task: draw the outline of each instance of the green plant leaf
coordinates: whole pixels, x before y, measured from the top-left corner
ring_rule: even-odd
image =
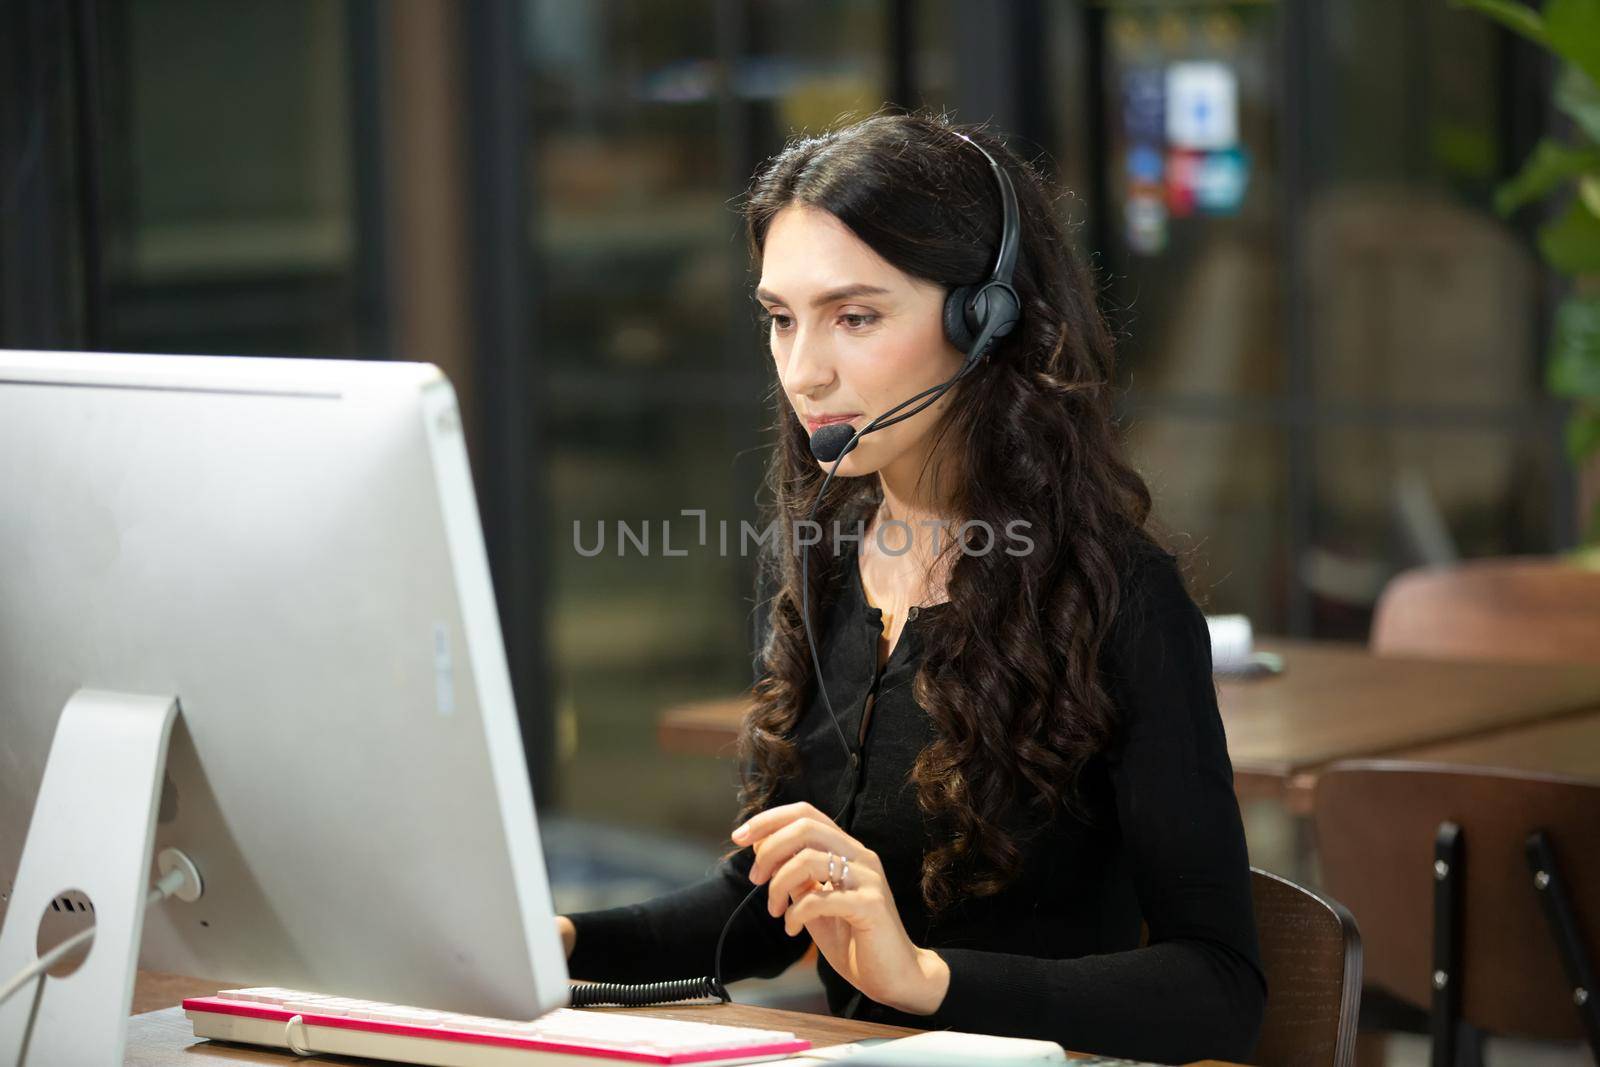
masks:
[[[1600,143],[1600,85],[1574,64],[1566,62],[1557,78],[1553,93],[1554,102],[1562,111],[1575,121],[1591,140]]]
[[[1600,297],[1572,296],[1563,301],[1556,312],[1551,355],[1547,375],[1547,383],[1552,393],[1561,396],[1600,402]],[[1598,409],[1590,411],[1590,415],[1600,415]]]
[[[1574,198],[1564,215],[1558,220],[1540,228],[1538,235],[1539,246],[1547,262],[1561,272],[1569,274],[1600,273],[1600,218],[1590,211],[1580,198]]]
[[[1564,430],[1565,445],[1568,457],[1575,464],[1581,464],[1590,456],[1600,451],[1600,413],[1591,408],[1575,412],[1569,419]]]
[[[1600,174],[1590,174],[1583,176],[1580,180],[1578,186],[1579,194],[1582,201],[1591,213],[1600,218]]]
[[[1495,207],[1503,215],[1508,215],[1523,205],[1544,196],[1569,179],[1591,170],[1600,172],[1600,147],[1576,148],[1548,138],[1540,141],[1515,177],[1500,187],[1495,193]]]
[[[1593,80],[1600,81],[1600,0],[1548,0],[1543,9],[1543,23],[1551,48],[1570,62],[1578,66]]]
[[[1452,6],[1460,8],[1470,8],[1490,17],[1515,32],[1547,48],[1552,48],[1544,17],[1537,11],[1515,0],[1452,0]]]

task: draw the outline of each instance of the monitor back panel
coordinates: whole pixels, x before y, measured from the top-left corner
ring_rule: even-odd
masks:
[[[565,1001],[565,961],[552,925],[548,886],[453,390],[429,365],[0,353],[0,734],[0,890],[13,878],[56,721],[70,694],[82,687],[177,696],[180,702],[158,816],[157,847],[182,846],[200,865],[208,891],[197,904],[158,906],[147,920],[141,966],[237,983],[290,986],[508,1017],[529,1017]]]

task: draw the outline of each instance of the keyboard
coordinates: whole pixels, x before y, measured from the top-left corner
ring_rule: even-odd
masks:
[[[777,1059],[810,1049],[811,1043],[788,1032],[642,1016],[615,1009],[558,1009],[531,1021],[496,1019],[271,987],[224,990],[214,996],[186,999],[182,1004],[197,1037],[287,1049],[299,1055],[340,1054],[440,1067],[597,1067],[606,1063],[731,1065]]]

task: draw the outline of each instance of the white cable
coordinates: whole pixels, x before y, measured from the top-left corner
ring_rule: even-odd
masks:
[[[307,1038],[308,1032],[302,1015],[294,1014],[285,1026],[285,1039],[287,1047],[298,1056],[309,1056],[316,1055],[315,1051],[310,1048]],[[300,1027],[300,1037],[296,1037],[293,1029],[297,1023]]]
[[[74,935],[40,957],[0,988],[0,1005],[32,980],[47,971],[63,958],[94,937],[95,927],[91,926]],[[190,880],[190,871],[180,867],[170,870],[164,874],[147,896],[145,903],[146,909],[178,893]]]

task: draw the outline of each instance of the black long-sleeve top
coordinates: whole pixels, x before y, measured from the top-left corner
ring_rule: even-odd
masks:
[[[963,901],[930,922],[918,885],[929,836],[908,777],[917,755],[933,738],[933,724],[910,694],[921,651],[921,628],[943,604],[912,612],[880,673],[881,612],[867,604],[853,550],[844,561],[847,589],[828,606],[818,638],[826,686],[847,737],[859,737],[868,696],[876,691],[865,734],[861,783],[841,827],[879,855],[905,928],[915,944],[936,950],[951,970],[948,993],[934,1016],[911,1016],[866,999],[819,956],[818,969],[833,1014],[886,1023],[1051,1039],[1071,1050],[1171,1063],[1208,1058],[1243,1061],[1254,1051],[1265,997],[1253,912],[1246,847],[1211,672],[1210,642],[1203,615],[1185,590],[1173,556],[1146,548],[1124,578],[1122,607],[1103,647],[1100,671],[1122,722],[1115,743],[1089,761],[1078,781],[1079,817],[1064,814],[1030,845],[1022,877],[994,896]],[[637,982],[710,975],[716,941],[729,915],[750,890],[751,849],[745,847],[696,884],[640,904],[572,915],[578,938],[569,966],[575,978]],[[807,800],[831,817],[843,809],[853,783],[838,736],[816,696],[795,727],[802,771],[781,789],[773,804]],[[782,919],[767,916],[765,890],[743,909],[728,936],[723,962],[724,979],[776,976],[803,955],[810,937],[785,935]],[[1148,925],[1148,943],[1141,948],[1141,921]]]

